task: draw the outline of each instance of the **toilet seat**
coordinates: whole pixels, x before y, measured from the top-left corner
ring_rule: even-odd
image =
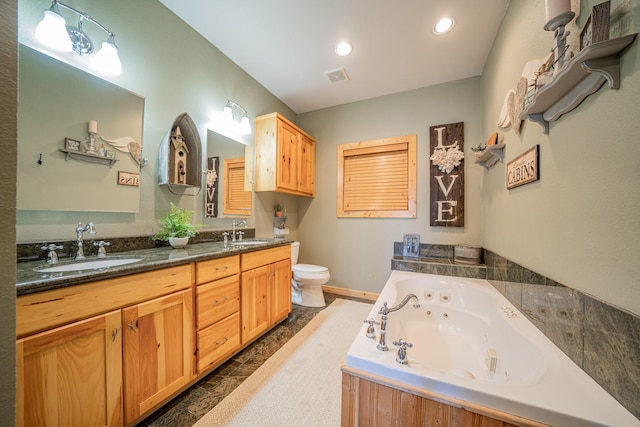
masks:
[[[308,264],[296,264],[292,267],[292,271],[298,273],[304,273],[305,275],[319,274],[328,273],[328,268],[321,266],[314,265]]]

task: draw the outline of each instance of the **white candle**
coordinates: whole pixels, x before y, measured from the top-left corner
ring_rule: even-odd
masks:
[[[91,120],[88,123],[88,132],[91,133],[97,133],[97,121]]]
[[[571,0],[545,0],[546,16],[546,22],[548,22],[554,18],[564,13],[571,11]]]

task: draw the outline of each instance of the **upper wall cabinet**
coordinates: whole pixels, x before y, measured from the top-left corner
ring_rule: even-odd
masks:
[[[278,113],[270,113],[256,118],[256,139],[255,148],[256,154],[254,191],[272,191],[314,197],[315,193],[315,140],[310,136]]]

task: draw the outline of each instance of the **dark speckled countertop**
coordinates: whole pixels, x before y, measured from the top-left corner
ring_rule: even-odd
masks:
[[[100,269],[50,273],[40,272],[36,270],[53,266],[43,261],[28,262],[18,263],[17,269],[16,286],[18,296],[48,290],[65,287],[106,279],[181,265],[243,253],[289,244],[292,242],[280,239],[258,239],[267,243],[254,245],[235,246],[230,243],[226,246],[221,242],[190,244],[184,249],[174,249],[170,247],[162,247],[113,253],[107,255],[107,259],[112,258],[143,258],[140,262]],[[74,264],[74,260],[61,260],[57,265]],[[88,256],[85,261],[99,260],[96,256]]]

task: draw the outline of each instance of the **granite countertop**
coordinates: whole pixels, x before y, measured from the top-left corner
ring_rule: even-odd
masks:
[[[265,244],[243,245],[233,245],[229,242],[225,248],[224,242],[217,242],[190,244],[184,249],[174,249],[170,247],[164,247],[109,253],[105,259],[130,258],[142,258],[142,260],[134,263],[100,269],[47,273],[36,271],[49,267],[75,263],[74,259],[61,259],[57,265],[50,265],[43,261],[17,263],[16,289],[18,296],[106,279],[181,265],[243,253],[289,244],[291,241],[279,239],[266,239],[258,238]],[[99,260],[96,256],[88,256],[84,261]]]

